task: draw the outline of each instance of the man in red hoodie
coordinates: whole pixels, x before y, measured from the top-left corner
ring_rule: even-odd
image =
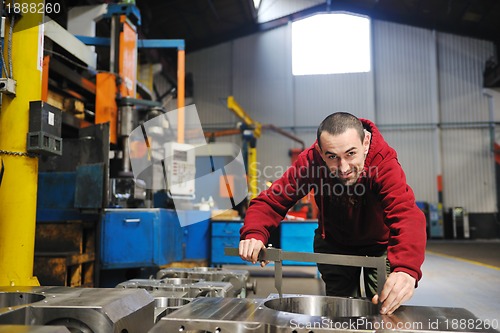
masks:
[[[314,252],[369,256],[387,256],[389,274],[380,296],[376,294],[376,274],[374,269],[364,269],[365,290],[368,297],[375,303],[382,302],[381,314],[392,314],[401,304],[410,299],[422,275],[420,268],[423,262],[426,242],[425,217],[416,204],[413,192],[406,182],[405,175],[398,161],[396,152],[385,141],[375,125],[369,120],[359,119],[348,113],[338,112],[326,117],[317,129],[317,141],[309,148],[300,154],[296,162],[268,189],[250,202],[241,232],[239,254],[242,259],[256,263],[260,251],[264,249],[271,231],[277,227],[288,211],[294,204],[314,188],[315,200],[319,207],[319,217],[314,239]],[[327,296],[359,296],[359,281],[361,269],[354,267],[318,264],[318,268],[325,283]]]

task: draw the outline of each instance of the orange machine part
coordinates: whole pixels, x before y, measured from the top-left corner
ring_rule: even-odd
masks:
[[[117,92],[116,81],[116,76],[112,73],[98,73],[96,77],[96,95],[95,118],[95,124],[110,122],[110,142],[117,145],[117,111],[116,96]]]
[[[220,197],[225,198],[229,198],[233,195],[232,190],[233,188],[234,190],[234,175],[228,175],[224,176],[219,177],[219,193]]]
[[[125,15],[120,16],[120,22],[122,25],[122,32],[120,33],[119,50],[119,74],[122,79],[122,82],[120,88],[121,97],[129,97],[136,98],[136,83],[137,61],[137,33],[134,26],[130,24]]]

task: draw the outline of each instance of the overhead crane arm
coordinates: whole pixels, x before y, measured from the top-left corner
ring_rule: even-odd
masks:
[[[255,128],[254,129],[254,135],[257,139],[261,136],[262,126],[259,122],[253,120],[243,109],[235,100],[233,96],[229,96],[227,99],[227,106],[229,110],[230,110],[237,116],[249,127]]]

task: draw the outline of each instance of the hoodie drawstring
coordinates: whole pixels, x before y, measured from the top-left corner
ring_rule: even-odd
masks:
[[[326,237],[325,233],[324,210],[324,198],[323,196],[319,196],[321,197],[321,219],[322,237],[323,241]]]

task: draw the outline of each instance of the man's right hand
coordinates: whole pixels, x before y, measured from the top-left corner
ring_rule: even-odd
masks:
[[[239,255],[243,260],[252,262],[254,265],[258,261],[258,257],[261,250],[264,249],[265,251],[265,246],[262,241],[252,238],[249,239],[241,240],[239,244]],[[268,263],[263,261],[262,260],[261,265],[263,267]]]

